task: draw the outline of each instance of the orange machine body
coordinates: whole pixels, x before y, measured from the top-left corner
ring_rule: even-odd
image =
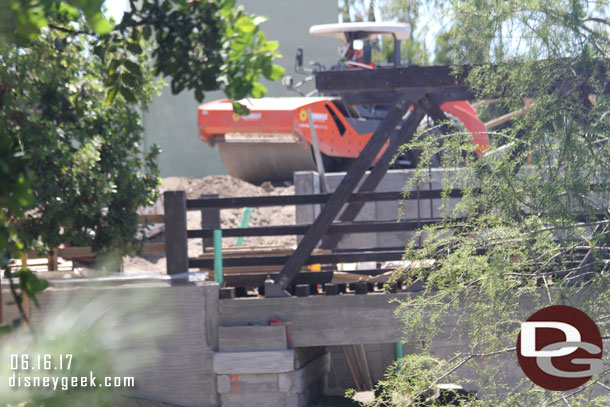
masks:
[[[312,139],[308,113],[310,109],[319,144],[320,151],[330,157],[354,158],[358,156],[373,134],[371,126],[365,131],[358,132],[352,124],[354,120],[367,121],[363,119],[348,119],[345,108],[340,108],[339,98],[330,97],[287,97],[281,98],[248,99],[240,102],[249,108],[250,113],[242,117],[234,113],[231,102],[226,99],[205,103],[198,108],[198,125],[200,138],[205,142],[212,145],[218,142],[223,142],[226,134],[240,134],[244,136],[260,134],[273,134],[292,135],[296,142],[312,145]],[[478,147],[479,152],[485,151],[489,143],[486,127],[468,101],[451,101],[440,105],[443,111],[450,114],[460,121],[473,136],[473,141]],[[385,146],[378,156],[384,152]]]

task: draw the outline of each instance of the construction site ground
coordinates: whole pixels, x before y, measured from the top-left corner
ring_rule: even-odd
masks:
[[[259,186],[251,184],[227,175],[214,175],[201,178],[179,177],[171,177],[163,178],[160,193],[170,190],[185,190],[188,199],[198,198],[204,195],[217,194],[221,197],[292,195],[294,191],[294,186],[286,184],[273,184],[266,182]],[[281,207],[272,207],[252,208],[249,226],[255,226],[282,225],[295,224],[295,206],[283,206]],[[125,274],[166,274],[166,263],[164,255],[144,255],[142,256],[125,256],[123,264]],[[244,239],[244,246],[261,247],[293,248],[296,244],[296,236],[271,236],[267,237],[248,237]],[[240,226],[243,215],[243,209],[226,209],[221,211],[221,228],[236,228]],[[199,211],[189,211],[187,215],[187,223],[188,229],[201,229],[201,215]],[[202,239],[189,239],[188,248],[190,257],[196,257],[203,253]],[[235,245],[237,238],[224,238],[223,247],[227,248]],[[150,238],[150,242],[162,242],[164,237],[162,232]]]

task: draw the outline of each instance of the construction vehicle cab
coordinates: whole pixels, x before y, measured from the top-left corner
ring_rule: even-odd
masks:
[[[380,35],[391,35],[394,40],[393,66],[401,66],[401,52],[400,41],[410,37],[411,29],[410,25],[405,23],[385,22],[349,22],[345,23],[315,25],[309,28],[309,34],[316,35],[327,36],[346,40],[342,46],[346,50],[340,54],[349,65],[349,61],[359,62],[364,65],[355,65],[352,67],[372,68],[372,50],[370,41]],[[357,45],[358,40],[361,45]]]

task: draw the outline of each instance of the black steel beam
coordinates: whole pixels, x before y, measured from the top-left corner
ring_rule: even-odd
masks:
[[[301,266],[312,264],[333,264],[347,262],[382,261],[392,261],[401,260],[404,254],[404,250],[394,250],[392,251],[365,251],[311,255],[305,260]],[[289,260],[290,256],[255,256],[257,257],[223,258],[223,267],[243,267],[266,266],[274,266],[283,265]],[[214,265],[214,259],[207,259],[189,258],[188,264],[190,268],[202,268],[211,269]],[[281,280],[281,271],[277,278]],[[294,275],[298,275],[298,270]]]
[[[372,164],[375,158],[397,126],[403,116],[407,111],[411,102],[408,95],[403,95],[380,124],[358,157],[352,164],[348,172],[322,209],[313,223],[309,228],[295,251],[287,260],[275,284],[266,287],[265,295],[270,297],[285,296],[289,294],[284,290],[290,283],[311,254],[314,249],[362,178],[366,171]]]

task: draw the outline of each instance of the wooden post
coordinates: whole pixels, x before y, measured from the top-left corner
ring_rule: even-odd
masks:
[[[186,195],[185,191],[165,191],[164,196],[165,228],[165,246],[167,265],[167,274],[178,274],[188,272],[188,255],[187,234],[186,211]]]
[[[320,185],[323,193],[327,193],[331,191],[330,190],[326,176],[323,162],[321,154],[319,147],[318,140],[312,113],[311,109],[307,109],[308,114],[312,143],[317,170],[320,178]]]
[[[363,192],[374,191],[387,172],[391,160],[398,150],[400,146],[408,142],[411,138],[425,114],[423,109],[416,105],[414,110],[410,111],[400,130],[394,137],[390,139],[390,143],[382,156],[373,168],[358,190],[358,192]],[[350,203],[343,211],[339,217],[340,222],[352,222],[360,212],[364,204],[362,203]],[[341,234],[333,234],[325,237],[321,245],[321,249],[334,249],[339,242],[342,236]]]
[[[221,228],[220,209],[218,208],[205,208],[200,211],[201,213],[201,228],[210,230],[219,229]],[[202,248],[202,252],[205,253],[206,248],[213,248],[213,238],[203,238],[202,241],[203,246]],[[219,194],[207,194],[200,197],[203,199],[215,199],[219,198]]]
[[[47,253],[48,271],[58,271],[57,249],[52,249]]]

